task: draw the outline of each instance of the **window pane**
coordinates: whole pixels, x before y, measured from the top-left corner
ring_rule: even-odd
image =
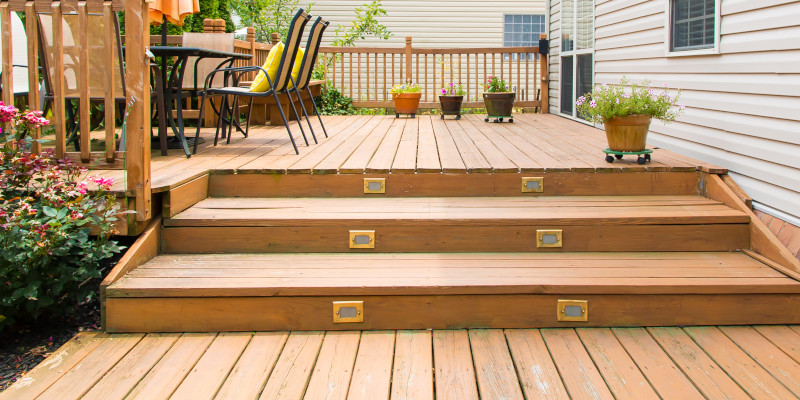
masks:
[[[561,47],[562,51],[570,51],[574,50],[574,4],[575,0],[562,0],[561,5],[561,40],[562,44]]]
[[[562,57],[561,62],[561,72],[560,76],[561,80],[561,113],[572,114],[573,110],[573,105],[574,99],[572,95],[573,93],[573,59],[570,55],[569,57]]]
[[[672,27],[672,42],[671,44],[672,50],[688,50],[713,47],[715,35],[715,0],[672,0]]]
[[[593,0],[577,0],[577,38],[576,49],[587,49],[592,48],[593,36]]]
[[[592,89],[592,54],[577,55],[577,65],[576,76],[577,84],[575,85],[576,89],[574,100],[583,95],[591,91]]]

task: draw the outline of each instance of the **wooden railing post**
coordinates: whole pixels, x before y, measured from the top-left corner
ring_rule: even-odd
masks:
[[[38,26],[35,11],[35,4],[33,0],[26,1],[25,9],[26,21],[25,21],[28,38],[28,62],[29,88],[36,88],[39,86],[38,55]],[[29,109],[40,109],[40,98],[38,90],[29,90],[28,97]],[[41,145],[36,139],[40,139],[40,129],[33,129],[31,135],[34,140],[32,144],[32,151],[37,154],[41,152]]]
[[[14,105],[13,88],[13,62],[11,16],[8,2],[4,2],[0,4],[0,27],[2,30],[2,71],[6,73],[2,73],[2,101],[7,105]],[[3,128],[5,130],[10,129],[11,124],[7,122]]]
[[[150,110],[150,61],[145,52],[150,41],[149,32],[150,26],[148,4],[143,0],[128,0],[124,2],[126,33],[126,51],[125,58],[126,62],[127,104],[130,109],[126,122],[126,166],[127,190],[134,193],[136,217],[136,221],[146,221],[152,218],[151,211],[150,148],[151,141]]]
[[[540,59],[540,70],[541,82],[540,89],[541,113],[549,113],[549,88],[548,65],[549,43],[547,40],[547,35],[543,32],[540,36],[540,44],[544,42],[546,47],[543,52],[541,45],[539,49]]]
[[[250,44],[250,53],[252,57],[251,60],[251,65],[257,65],[256,56],[256,48],[255,31],[255,27],[247,27],[247,40]]]
[[[280,37],[279,33],[275,32],[273,32],[270,37],[271,44],[274,45],[278,43],[280,41]]]
[[[405,82],[412,82],[412,69],[411,71],[412,65],[412,39],[411,35],[406,37],[405,54]]]

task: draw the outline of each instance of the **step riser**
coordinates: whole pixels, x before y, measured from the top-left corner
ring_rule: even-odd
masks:
[[[692,195],[699,193],[699,176],[697,172],[687,172],[625,172],[613,173],[539,172],[505,173],[443,174],[270,174],[243,173],[239,174],[213,174],[208,177],[208,197],[435,197],[571,195]],[[522,177],[543,177],[543,193],[521,193]],[[385,194],[364,194],[364,178],[386,178]]]
[[[440,296],[291,297],[166,298],[110,298],[106,300],[108,332],[188,332],[300,330],[442,329],[463,328],[519,328],[704,325],[800,324],[800,294],[666,295],[565,295],[464,295]],[[557,322],[556,304],[558,299],[589,300],[588,322]],[[364,301],[364,323],[333,324],[332,301]]]
[[[729,251],[749,247],[749,226],[745,224],[716,224],[712,225],[622,225],[600,226],[435,226],[374,228],[370,226],[288,227],[165,227],[163,233],[162,251],[166,253],[283,253],[306,252],[521,252],[554,251],[559,252],[612,251],[628,252],[639,251]],[[375,230],[375,249],[349,249],[349,233],[350,229]],[[538,248],[536,241],[536,231],[543,229],[562,229],[563,243],[561,248]]]

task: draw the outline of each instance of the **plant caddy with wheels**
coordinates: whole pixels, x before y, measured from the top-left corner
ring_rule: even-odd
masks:
[[[646,148],[646,139],[652,117],[658,119],[665,123],[675,120],[685,107],[677,102],[680,95],[680,89],[675,96],[671,98],[668,86],[665,83],[663,92],[657,94],[648,81],[644,81],[639,85],[629,83],[624,77],[618,84],[610,85],[604,83],[596,86],[591,92],[579,97],[576,102],[578,114],[596,123],[603,122],[609,147],[602,151],[606,154],[605,160],[609,163],[622,159],[624,155],[636,155],[638,165],[650,162],[653,149]]]
[[[495,76],[489,76],[487,81],[483,95],[487,116],[484,121],[487,122],[493,118],[495,123],[502,122],[504,118],[513,123],[513,118],[512,113],[515,97],[515,92],[510,91],[508,84],[503,80],[501,80]]]

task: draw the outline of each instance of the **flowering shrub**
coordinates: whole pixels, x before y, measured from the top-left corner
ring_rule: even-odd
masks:
[[[117,219],[118,209],[113,196],[108,191],[114,180],[96,177],[78,183],[77,178],[83,170],[69,160],[55,160],[51,149],[38,154],[30,152],[30,131],[48,123],[38,111],[21,113],[12,106],[6,106],[0,102],[0,121],[10,123],[15,131],[0,134],[0,252],[0,330],[16,322],[36,320],[42,313],[57,314],[69,312],[73,306],[89,299],[96,290],[85,284],[91,279],[101,277],[100,261],[122,250],[115,241],[110,241],[110,235],[116,233],[112,225]],[[90,227],[99,232],[96,237],[90,236]],[[97,185],[97,190],[90,191],[89,184]]]
[[[504,81],[495,76],[489,76],[485,85],[485,92],[510,92],[508,84]]]
[[[629,92],[624,89],[630,84],[624,77],[619,84],[611,85],[605,83],[596,86],[591,92],[579,97],[576,103],[579,114],[596,123],[605,121],[614,117],[641,114],[649,115],[664,122],[672,122],[683,111],[684,105],[676,103],[681,95],[679,90],[674,98],[668,94],[668,85],[664,86],[663,92],[657,94],[655,90],[649,87],[649,81],[643,81],[641,85],[631,84]]]
[[[416,93],[421,92],[421,87],[417,84],[413,82],[407,82],[407,83],[395,85],[391,90],[391,94],[412,93]]]
[[[462,84],[456,84],[451,82],[447,85],[441,89],[440,94],[442,95],[459,96],[463,96],[467,93],[463,88]]]

